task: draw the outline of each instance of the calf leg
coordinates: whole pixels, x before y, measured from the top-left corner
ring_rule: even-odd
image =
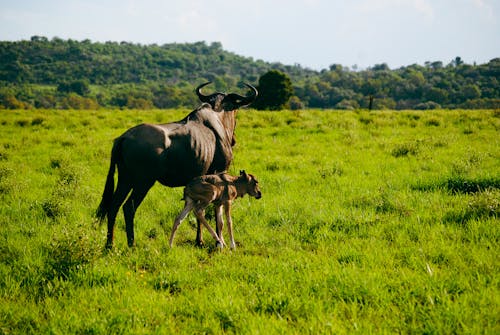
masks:
[[[230,236],[230,245],[231,249],[235,249],[237,247],[236,246],[233,233],[233,224],[231,216],[231,204],[229,201],[225,203],[224,206],[226,217],[228,227],[228,231]]]
[[[202,226],[201,222],[197,219],[197,230],[196,241],[196,245],[201,247],[202,245],[203,247],[204,243],[202,235]]]
[[[195,215],[197,218],[207,229],[220,246],[222,249],[223,245],[221,241],[214,230],[213,229],[207,222],[204,216],[205,212],[204,207],[200,207],[196,206],[198,207],[195,210]]]
[[[171,234],[169,242],[170,247],[172,247],[175,233],[178,228],[178,227],[185,218],[187,216],[194,206],[194,205],[191,199],[187,198],[186,199],[185,205],[182,211],[176,218],[173,225]]]
[[[224,246],[226,245],[223,236],[223,228],[224,224],[222,212],[222,207],[221,205],[217,205],[213,208],[215,209],[216,219],[216,233]]]

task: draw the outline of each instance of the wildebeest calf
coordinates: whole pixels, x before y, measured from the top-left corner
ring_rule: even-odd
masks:
[[[241,197],[247,194],[257,199],[261,199],[261,192],[258,185],[258,182],[254,176],[241,170],[239,177],[232,176],[226,173],[207,175],[195,178],[184,187],[184,197],[185,205],[182,211],[175,219],[170,238],[170,246],[172,247],[174,236],[178,227],[192,209],[197,219],[206,227],[217,242],[217,246],[222,248],[225,244],[222,234],[223,223],[222,212],[222,205],[225,211],[230,239],[230,245],[233,250],[236,246],[234,240],[231,213],[231,204],[234,199]],[[205,219],[205,210],[210,203],[214,203],[215,207],[217,229],[220,236],[212,229]]]

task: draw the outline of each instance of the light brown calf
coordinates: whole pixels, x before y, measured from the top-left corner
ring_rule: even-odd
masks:
[[[195,178],[184,188],[184,195],[185,205],[182,211],[175,219],[170,238],[170,247],[172,247],[174,236],[178,227],[192,209],[197,219],[206,227],[217,242],[217,246],[222,248],[225,244],[222,234],[223,223],[222,212],[222,205],[225,211],[230,239],[230,245],[233,250],[236,246],[234,240],[231,213],[231,204],[234,199],[241,197],[247,194],[257,199],[261,199],[261,192],[258,185],[258,182],[253,175],[248,174],[244,171],[240,171],[240,176],[236,177],[225,173],[211,175],[207,175]],[[205,209],[210,203],[214,203],[215,207],[217,229],[220,235],[219,237],[205,219]]]

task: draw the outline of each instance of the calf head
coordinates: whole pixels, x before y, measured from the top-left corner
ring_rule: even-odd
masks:
[[[243,170],[241,170],[239,179],[242,185],[244,185],[244,189],[245,193],[259,200],[262,196],[258,183],[258,181],[252,174],[248,174]]]

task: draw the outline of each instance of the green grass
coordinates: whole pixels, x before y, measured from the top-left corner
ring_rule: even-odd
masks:
[[[211,237],[205,232],[206,248],[194,247],[195,222],[192,216],[180,226],[173,250],[167,244],[173,220],[183,207],[180,190],[155,185],[136,214],[136,248],[127,248],[122,213],[118,218],[115,246],[111,252],[104,251],[106,228],[92,219],[104,186],[113,138],[140,122],[166,122],[182,118],[188,110],[121,111],[117,110],[85,111],[0,111],[0,334],[56,333],[63,334],[239,333],[243,334],[394,333],[440,334],[461,333],[499,334],[500,330],[499,218],[500,188],[500,115],[498,111],[425,111],[344,112],[330,111],[273,112],[239,111],[236,135],[235,159],[230,172],[235,174],[242,168],[258,177],[264,195],[260,201],[246,197],[235,202],[233,212],[237,250],[216,252]]]

